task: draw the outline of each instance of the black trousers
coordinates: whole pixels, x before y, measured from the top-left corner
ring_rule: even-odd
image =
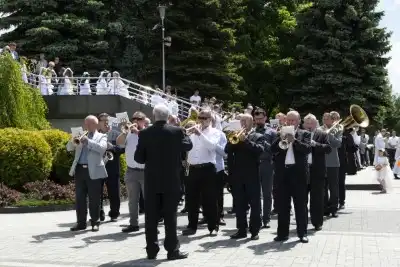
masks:
[[[389,162],[391,169],[393,169],[395,162],[395,155],[396,149],[390,148],[387,149],[387,150]]]
[[[101,212],[104,212],[103,202],[104,198],[103,191],[104,183],[106,186],[110,204],[110,210],[108,214],[111,218],[115,218],[119,216],[120,214],[120,179],[119,174],[117,175],[109,175],[110,176],[105,179],[103,179],[103,181],[101,189]]]
[[[145,220],[146,250],[149,255],[157,254],[159,250],[158,239],[158,233],[157,229],[160,216],[164,217],[165,234],[164,247],[170,254],[178,250],[180,246],[177,234],[177,209],[180,197],[180,192],[167,192],[161,193],[151,192],[151,190],[146,190],[146,197]]]
[[[307,205],[308,199],[308,178],[308,174],[303,170],[298,170],[295,165],[287,165],[282,168],[277,175],[277,182],[278,212],[278,226],[277,233],[279,237],[288,237],[289,233],[290,220],[291,200],[293,199],[298,237],[303,237],[307,235],[308,213]]]
[[[345,169],[348,169],[344,166],[345,167],[339,167],[338,173],[339,171],[338,178],[338,186],[339,204],[341,205],[345,205],[346,193],[345,183],[347,170]]]
[[[91,179],[88,170],[87,165],[83,166],[78,164],[75,171],[75,197],[77,221],[78,225],[86,225],[87,219],[87,196],[89,199],[89,212],[91,219],[91,225],[99,225],[100,210],[101,202],[101,191],[104,179]]]
[[[202,205],[204,218],[207,218],[208,230],[211,231],[217,229],[219,221],[218,206],[218,199],[216,174],[216,170],[214,165],[210,163],[205,164],[193,165],[190,168],[189,175],[187,179],[187,189],[186,193],[187,199],[189,228],[197,230],[200,204]]]
[[[314,227],[320,227],[323,225],[324,207],[325,183],[325,173],[321,173],[321,169],[312,165],[310,167],[310,182],[309,186],[310,194],[310,210],[311,222]]]
[[[273,183],[272,192],[273,203],[272,207],[274,212],[277,212],[278,208],[278,196],[277,183],[277,179],[273,179]]]
[[[235,175],[235,180],[232,187],[233,191],[235,206],[236,222],[236,226],[239,231],[246,231],[247,227],[252,235],[257,235],[261,227],[261,187],[259,178],[259,174],[257,173],[253,176],[248,173],[242,176],[238,175]],[[248,226],[247,219],[247,211],[249,204],[251,209],[250,214],[250,223]]]
[[[224,170],[220,171],[216,174],[217,189],[217,193],[218,209],[219,218],[223,218],[224,216],[224,209],[223,211],[224,203],[224,190],[226,179],[226,174]]]
[[[334,213],[336,213],[338,209],[339,197],[339,191],[340,187],[339,180],[340,179],[339,175],[340,167],[327,167],[326,183],[325,188],[325,212]]]

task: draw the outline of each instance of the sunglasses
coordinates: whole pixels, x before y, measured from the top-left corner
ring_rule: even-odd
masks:
[[[198,120],[205,120],[209,119],[209,117],[198,117]]]

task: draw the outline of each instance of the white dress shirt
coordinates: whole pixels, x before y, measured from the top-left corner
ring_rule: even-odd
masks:
[[[311,152],[308,156],[308,164],[312,164],[312,154]],[[311,132],[311,140],[313,140],[314,132],[315,131]]]
[[[201,99],[202,98],[198,95],[192,95],[189,100],[191,103],[196,102],[197,105],[200,105]]]
[[[137,147],[138,141],[138,135],[130,132],[128,132],[125,143],[125,147],[126,161],[128,167],[131,168],[135,168],[144,169],[145,166],[146,165],[137,163],[134,159],[134,155]]]
[[[399,142],[399,137],[395,136],[393,137],[392,135],[390,138],[389,136],[388,143],[390,144],[389,148],[396,148],[398,146]]]
[[[294,165],[295,163],[295,159],[293,149],[293,143],[290,143],[288,148],[287,151],[285,161],[285,165]]]
[[[219,172],[224,170],[225,168],[224,162],[224,158],[226,154],[225,151],[225,147],[227,143],[227,139],[225,133],[221,131],[219,131],[220,133],[220,138],[218,143],[216,147],[216,171]]]
[[[216,147],[219,142],[220,138],[220,132],[216,129],[209,126],[201,132],[200,136],[193,134],[189,136],[193,144],[193,148],[189,151],[188,156],[188,163],[191,165],[195,165],[209,163],[216,165]]]

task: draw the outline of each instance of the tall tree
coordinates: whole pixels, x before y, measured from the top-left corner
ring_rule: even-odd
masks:
[[[21,53],[29,57],[34,57],[43,52],[48,59],[58,57],[76,72],[99,70],[108,66],[108,43],[105,38],[107,24],[104,23],[104,18],[109,14],[109,9],[105,7],[101,0],[76,0],[68,1],[46,0],[31,1],[19,0],[4,0],[0,6],[0,12],[9,15],[0,19],[0,28],[8,28],[13,25],[17,26],[16,29],[1,36],[0,41],[7,42],[13,41],[17,43]]]
[[[384,106],[390,106],[390,88],[387,81],[387,72],[385,68],[389,61],[385,55],[390,49],[389,39],[390,35],[385,29],[378,26],[384,12],[375,12],[378,0],[369,1],[353,0],[337,0],[333,1],[320,0],[314,1],[314,5],[300,13],[298,17],[297,37],[299,42],[296,48],[295,63],[292,73],[294,77],[293,83],[290,87],[287,95],[292,101],[292,106],[303,112],[313,112],[318,115],[328,110],[338,110],[347,116],[349,104],[356,103],[365,108],[370,117],[374,118]]]

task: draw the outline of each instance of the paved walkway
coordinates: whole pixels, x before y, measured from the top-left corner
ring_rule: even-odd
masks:
[[[235,223],[232,217],[226,218],[227,226],[222,229],[217,237],[209,237],[207,230],[202,227],[194,237],[179,237],[182,244],[182,249],[190,253],[189,258],[185,260],[170,262],[165,261],[166,253],[162,248],[157,261],[146,260],[145,243],[143,228],[138,233],[126,234],[121,233],[121,225],[127,224],[127,203],[122,204],[122,219],[115,223],[104,223],[98,233],[89,232],[73,233],[68,230],[75,218],[75,211],[49,213],[0,215],[0,266],[48,267],[61,266],[98,267],[115,266],[138,266],[221,267],[302,266],[329,267],[350,266],[361,267],[365,266],[378,267],[400,266],[400,181],[394,181],[394,189],[391,194],[383,195],[368,191],[348,191],[345,210],[341,212],[339,218],[326,220],[322,231],[314,233],[311,229],[309,233],[310,243],[302,244],[297,242],[294,220],[292,224],[291,238],[285,243],[273,243],[276,229],[276,217],[272,221],[272,228],[261,232],[259,241],[241,240],[236,242],[228,238],[235,230]],[[348,177],[349,181],[373,182],[373,169],[361,171],[357,176]],[[185,227],[188,219],[184,216],[179,216],[178,223],[181,230]],[[230,205],[231,199],[227,193],[227,205]],[[164,235],[163,228],[160,227],[162,242]]]

